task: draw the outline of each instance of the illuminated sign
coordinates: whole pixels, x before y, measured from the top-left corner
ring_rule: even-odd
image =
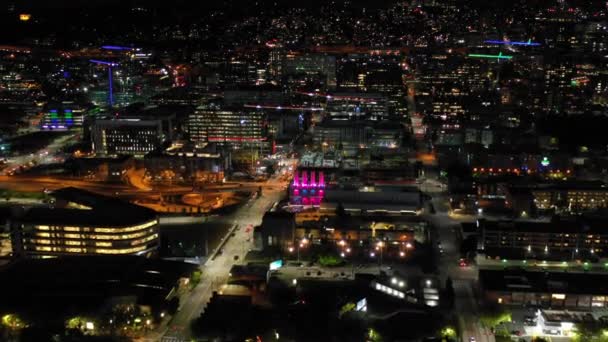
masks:
[[[278,260],[271,262],[269,265],[269,267],[271,271],[274,270],[281,268],[283,265],[283,260]]]
[[[547,157],[543,157],[542,162],[541,160],[541,164],[544,168],[545,167],[549,166],[550,162],[548,158]]]
[[[364,298],[359,301],[358,301],[356,305],[356,309],[354,310],[361,312],[366,312],[367,310],[367,302],[366,298]]]

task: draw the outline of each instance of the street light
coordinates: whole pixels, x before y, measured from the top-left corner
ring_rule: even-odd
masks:
[[[384,243],[383,241],[379,241],[377,244],[377,250],[381,251],[380,252],[379,265],[380,271],[382,266],[383,251]]]
[[[299,263],[300,259],[300,249],[305,247],[308,243],[309,242],[307,238],[301,238],[296,244],[297,256],[297,260]],[[289,247],[289,249],[288,249],[290,253],[293,252],[293,247]]]

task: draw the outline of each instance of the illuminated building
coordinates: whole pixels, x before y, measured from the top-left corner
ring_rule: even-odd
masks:
[[[54,205],[46,207],[33,207],[11,218],[12,241],[14,255],[32,257],[78,255],[149,255],[158,248],[158,218],[156,213],[152,210],[118,200],[75,188],[65,188],[51,193]],[[120,215],[121,212],[128,215]]]
[[[278,81],[282,78],[283,60],[285,54],[285,50],[279,44],[271,43],[267,43],[265,44],[271,48],[269,55],[268,64],[268,70],[269,78],[273,81]]]
[[[161,126],[161,122],[157,120],[121,119],[115,119],[113,120],[96,120],[93,125],[92,131],[93,149],[98,155],[119,155],[124,154],[128,155],[141,156],[158,148],[163,140],[163,132]]]
[[[393,121],[346,120],[334,120],[326,119],[314,127],[314,133],[313,140],[316,145],[321,146],[329,146],[337,148],[350,149],[375,148],[396,148],[400,146],[403,135],[403,127],[400,123]]]
[[[300,55],[294,54],[287,54],[283,60],[282,71],[282,75],[291,75],[324,76],[324,84],[328,87],[333,89],[336,85],[336,62],[335,57],[322,54],[313,54],[308,53]]]
[[[295,205],[312,206],[319,206],[325,194],[326,189],[325,176],[325,172],[321,170],[304,168],[300,168],[295,171],[293,181],[290,187],[290,203]]]
[[[608,233],[604,230],[605,220],[589,217],[575,219],[557,218],[550,221],[500,220],[500,221],[478,220],[479,239],[478,244],[479,254],[492,259],[517,259],[552,260],[556,261],[569,260],[576,260],[607,257],[608,253]]]
[[[587,181],[587,182],[578,180],[570,182],[560,182],[545,184],[540,184],[527,187],[532,195],[534,207],[541,210],[553,208],[573,212],[579,212],[608,207],[608,189],[603,182]]]
[[[400,187],[370,187],[366,186],[361,188],[343,189],[327,189],[320,207],[321,213],[335,213],[336,208],[340,205],[348,212],[355,215],[379,214],[384,215],[419,215],[422,207],[422,193],[417,189],[412,189]]]
[[[108,71],[108,103],[109,107],[113,107],[114,104],[113,99],[113,67],[115,67],[119,65],[118,63],[96,60],[90,60],[90,62],[95,64],[99,66],[102,66],[107,67]]]
[[[266,116],[263,110],[257,109],[245,109],[233,107],[225,107],[217,103],[210,103],[199,107],[189,116],[187,124],[187,129],[190,135],[190,140],[199,143],[215,143],[219,145],[229,146],[237,149],[247,147],[259,148],[261,150],[268,147],[266,120]]]
[[[81,127],[83,123],[83,118],[84,108],[72,102],[64,102],[58,105],[51,106],[45,113],[39,124],[41,130],[66,130],[75,127]]]
[[[575,322],[582,321],[589,323],[593,316],[591,311],[608,307],[608,295],[604,285],[608,280],[607,274],[589,272],[581,273],[564,266],[558,270],[552,272],[529,270],[524,270],[520,267],[502,269],[483,269],[479,271],[480,290],[486,302],[514,306],[533,305],[546,308],[551,307],[551,311],[543,310],[537,310],[537,327],[531,327],[546,334],[559,335],[567,335],[572,329]],[[559,308],[567,308],[567,311],[554,311]]]
[[[173,122],[176,115],[151,108],[150,110],[146,110],[135,113],[118,113],[115,117],[109,116],[103,116],[94,120],[91,126],[91,136],[93,147],[93,151],[97,154],[103,156],[132,155],[138,157],[142,157],[147,153],[152,151],[158,149],[165,140],[172,140],[173,134]]]
[[[147,154],[144,158],[144,164],[146,172],[146,177],[149,177],[151,182],[156,183],[167,183],[171,184],[180,181],[194,183],[221,183],[224,179],[224,172],[227,162],[223,155],[219,152],[215,144],[209,144],[202,147],[189,144],[175,143],[162,152],[156,151]]]
[[[354,249],[361,245],[361,241],[368,246],[372,244],[377,239],[382,237],[383,241],[387,243],[388,250],[395,252],[400,250],[405,251],[414,250],[415,241],[415,237],[421,238],[429,225],[419,216],[406,216],[400,217],[381,215],[371,215],[367,216],[351,216],[346,224],[344,220],[335,216],[328,216],[327,219],[319,220],[306,220],[304,216],[301,222],[297,219],[299,223],[295,229],[295,239],[307,238],[318,239],[335,243],[339,246],[352,246]]]
[[[342,93],[327,95],[327,103],[326,112],[330,118],[342,120],[355,119],[361,119],[380,120],[388,118],[388,105],[386,97],[378,93],[360,93],[356,92],[350,93]]]

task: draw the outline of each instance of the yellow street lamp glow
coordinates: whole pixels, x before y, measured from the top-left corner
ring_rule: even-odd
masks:
[[[31,18],[31,14],[25,13],[23,13],[19,15],[19,20],[25,22],[29,21]]]

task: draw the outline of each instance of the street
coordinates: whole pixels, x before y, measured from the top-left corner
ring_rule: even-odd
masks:
[[[234,231],[234,237],[227,233],[227,240],[223,247],[223,252],[218,254],[215,259],[210,258],[201,266],[202,276],[200,283],[194,288],[187,298],[183,299],[179,310],[170,322],[167,328],[157,336],[149,336],[147,340],[156,341],[161,337],[161,341],[181,341],[188,340],[191,336],[191,330],[190,325],[192,321],[199,317],[210,300],[212,293],[227,281],[229,271],[235,262],[235,255],[240,260],[244,259],[253,241],[253,230],[247,231],[246,227],[260,225],[263,215],[273,203],[280,200],[284,192],[280,190],[265,190],[261,198],[253,199],[251,205],[245,204],[231,214],[221,218],[237,227]]]
[[[477,271],[476,266],[472,265],[465,267],[460,267],[458,261],[460,257],[460,253],[458,239],[454,229],[460,222],[454,220],[448,216],[447,198],[441,194],[436,194],[429,203],[435,207],[435,214],[428,214],[427,219],[436,227],[436,233],[437,245],[441,245],[443,252],[439,257],[438,270],[444,284],[448,276],[452,279],[455,293],[455,310],[458,314],[458,323],[460,327],[462,341],[469,341],[472,337],[477,342],[495,342],[494,335],[479,323],[479,312],[477,298],[474,291],[477,281]]]

